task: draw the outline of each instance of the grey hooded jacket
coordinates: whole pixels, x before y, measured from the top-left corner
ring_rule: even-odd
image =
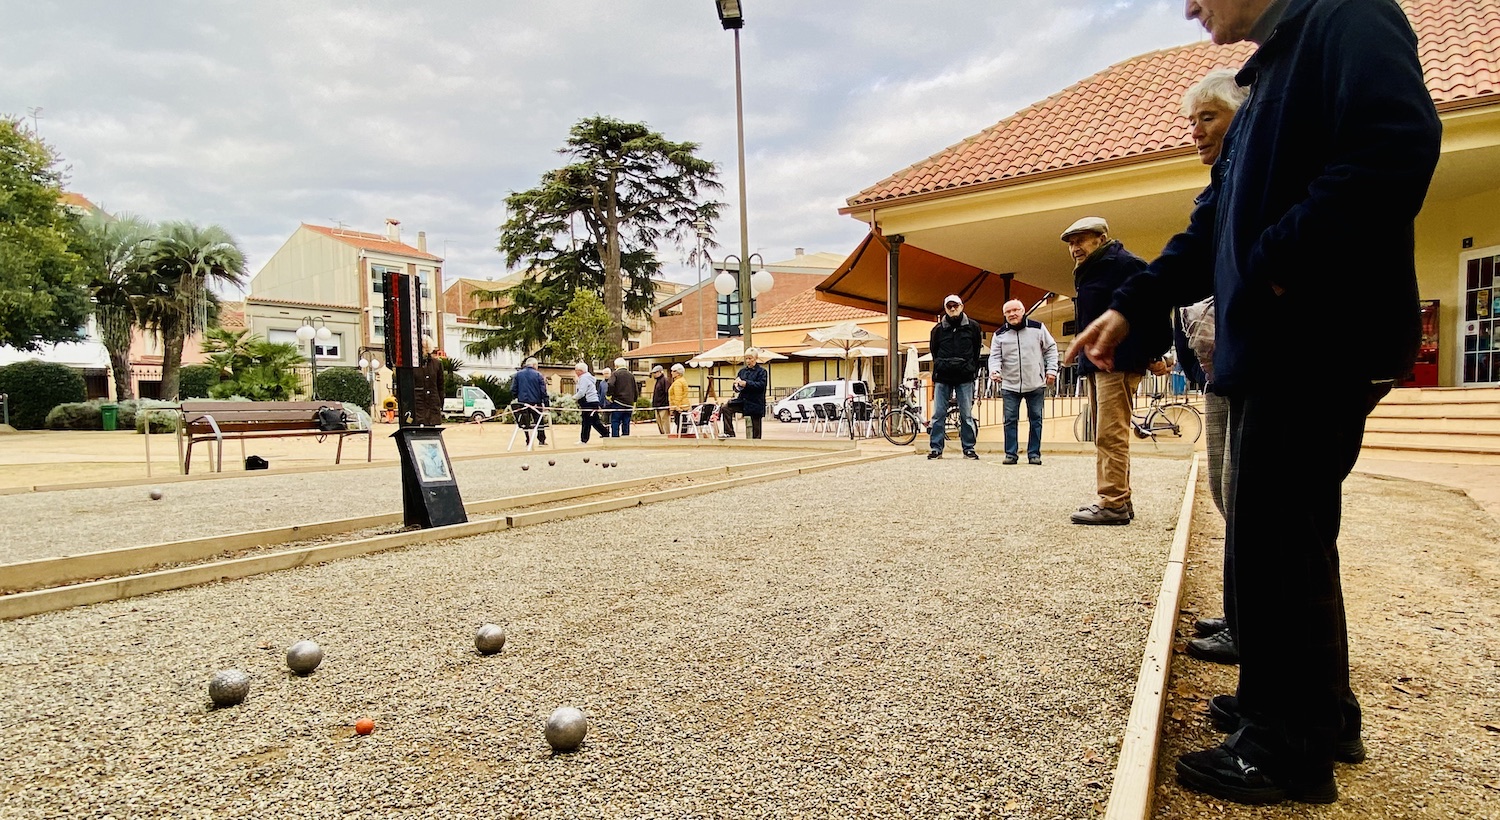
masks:
[[[992,339],[988,366],[991,376],[997,373],[1001,375],[1001,388],[1005,391],[1026,393],[1046,387],[1045,375],[1056,375],[1058,368],[1057,345],[1047,328],[1039,322],[1027,319],[1019,329],[1006,324],[996,331]]]

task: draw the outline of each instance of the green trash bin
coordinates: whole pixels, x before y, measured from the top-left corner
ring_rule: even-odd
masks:
[[[101,404],[101,412],[102,426],[104,431],[115,431],[117,428],[118,408],[118,404]]]

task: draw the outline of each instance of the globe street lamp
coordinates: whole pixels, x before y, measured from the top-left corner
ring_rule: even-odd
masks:
[[[312,377],[311,396],[314,400],[318,399],[316,386],[317,370],[317,342],[326,342],[332,338],[332,334],[321,317],[308,316],[303,318],[303,324],[296,331],[297,338],[309,344]]]
[[[696,291],[697,295],[698,331],[698,352],[701,353],[705,350],[703,320],[703,295],[702,281],[705,264],[705,253],[704,246],[705,242],[710,235],[709,225],[706,221],[699,219],[692,223],[697,235],[698,243],[697,274],[698,274]]]
[[[740,0],[715,0],[718,14],[723,29],[734,32],[737,136],[738,143],[739,211],[741,249],[739,271],[739,286],[741,306],[742,336],[745,349],[752,347],[751,289],[750,284],[748,226],[746,198],[745,148],[741,67],[740,30],[744,24]]]

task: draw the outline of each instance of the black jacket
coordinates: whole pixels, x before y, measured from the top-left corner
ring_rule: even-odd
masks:
[[[1080,331],[1109,309],[1115,297],[1115,291],[1133,276],[1145,270],[1148,263],[1129,251],[1117,240],[1109,240],[1075,268],[1074,276],[1076,293],[1075,308],[1076,326]],[[1164,306],[1150,312],[1142,311],[1142,317],[1131,317],[1131,332],[1116,351],[1114,369],[1119,372],[1144,373],[1152,361],[1161,358],[1171,343],[1170,313]],[[1098,368],[1085,357],[1079,359],[1079,372],[1083,374],[1096,372]]]
[[[1411,26],[1394,0],[1291,0],[1281,21],[1237,77],[1252,92],[1233,120],[1210,183],[1194,210],[1187,229],[1173,238],[1147,274],[1134,279],[1116,295],[1115,306],[1130,319],[1164,304],[1188,304],[1215,293],[1214,391],[1226,394],[1275,388],[1286,381],[1289,370],[1328,350],[1329,335],[1359,340],[1348,355],[1336,355],[1330,378],[1364,382],[1400,377],[1413,362],[1420,333],[1414,260],[1414,219],[1421,207],[1439,155],[1442,128],[1424,81]]]
[[[978,375],[982,333],[979,325],[964,314],[960,314],[960,321],[956,324],[950,323],[945,314],[930,331],[929,346],[933,363],[933,379],[935,383],[958,385],[974,380]]]

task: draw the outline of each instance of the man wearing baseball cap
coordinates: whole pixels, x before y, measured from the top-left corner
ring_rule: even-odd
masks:
[[[1089,379],[1090,410],[1094,420],[1096,460],[1097,502],[1082,506],[1070,516],[1073,523],[1087,525],[1126,525],[1134,518],[1130,484],[1130,421],[1134,395],[1146,371],[1161,360],[1172,339],[1168,312],[1163,311],[1155,322],[1144,322],[1133,328],[1116,353],[1114,370],[1105,373],[1086,358],[1079,360],[1079,372]],[[1060,235],[1075,262],[1076,326],[1083,329],[1109,309],[1115,290],[1131,276],[1147,268],[1147,263],[1109,236],[1109,226],[1103,218],[1091,216],[1078,219]]]
[[[654,383],[652,393],[652,406],[655,412],[659,432],[663,435],[671,433],[669,399],[669,388],[671,380],[662,366],[658,364],[652,367],[649,374]]]
[[[956,294],[944,298],[944,315],[930,331],[929,350],[932,356],[935,393],[932,418],[929,424],[930,434],[929,459],[941,458],[946,440],[945,422],[951,396],[957,402],[960,418],[960,441],[965,459],[978,459],[975,449],[977,432],[972,416],[975,382],[978,370],[982,335],[979,325],[964,313],[962,299]]]

